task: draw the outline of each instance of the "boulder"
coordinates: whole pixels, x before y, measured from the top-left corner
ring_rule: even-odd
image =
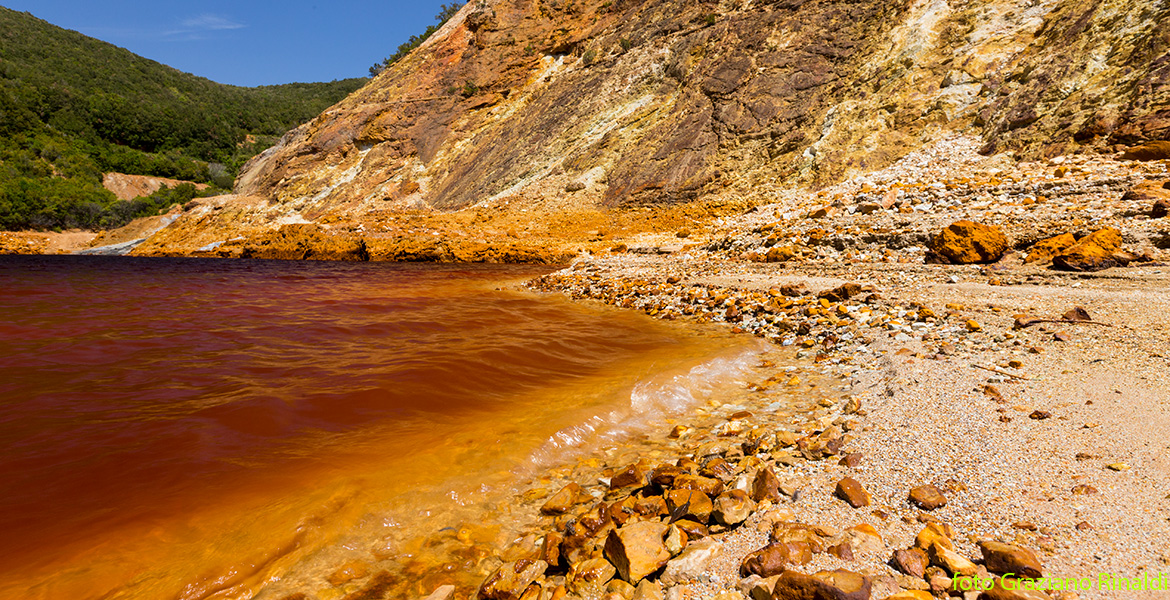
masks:
[[[478,597],[482,599],[501,600],[518,600],[528,586],[544,573],[548,565],[544,561],[526,559],[503,564],[490,575],[482,584],[478,592]]]
[[[1131,258],[1128,254],[1121,251],[1122,235],[1118,230],[1111,228],[1103,228],[1081,239],[1074,245],[1053,258],[1053,265],[1059,269],[1074,271],[1096,271],[1119,266],[1125,266],[1130,262]]]
[[[741,563],[740,570],[740,576],[758,575],[765,578],[780,574],[791,564],[805,565],[812,559],[812,552],[809,544],[802,542],[775,542],[747,555]]]
[[[567,512],[572,506],[576,504],[582,490],[579,484],[571,482],[550,498],[540,509],[543,514],[548,515],[558,515]]]
[[[1043,567],[1034,553],[1028,549],[1018,545],[994,541],[984,541],[979,543],[985,565],[988,571],[999,574],[1013,574],[1017,576],[1036,579],[1043,577]]]
[[[606,556],[612,563],[623,580],[635,584],[650,574],[661,568],[672,558],[664,543],[664,538],[670,526],[657,521],[640,521],[610,532],[606,540],[604,551]]]
[[[783,571],[773,589],[772,600],[870,600],[872,584],[869,578],[859,574],[840,569],[835,571],[823,571],[808,575],[792,571]]]
[[[1065,233],[1045,239],[1034,244],[1030,249],[1028,254],[1024,260],[1025,264],[1038,263],[1045,263],[1049,262],[1057,255],[1076,244],[1076,239],[1071,233]]]
[[[925,511],[933,510],[945,506],[947,501],[945,497],[937,487],[928,484],[913,488],[909,494],[909,501]]]
[[[928,244],[930,252],[927,262],[958,264],[983,264],[998,261],[1008,249],[1008,241],[999,228],[965,220],[953,223],[932,237]]]
[[[1152,141],[1130,148],[1123,153],[1121,157],[1124,160],[1150,161],[1170,159],[1170,141]]]
[[[835,495],[855,508],[859,508],[867,506],[871,503],[871,496],[857,480],[847,477],[842,479],[836,484]]]

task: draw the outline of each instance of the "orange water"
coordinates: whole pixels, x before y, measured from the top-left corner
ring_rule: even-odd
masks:
[[[744,350],[739,342],[708,330],[658,322],[641,315],[518,291],[513,284],[542,272],[535,268],[88,257],[0,257],[0,592],[4,598],[247,598],[297,578],[312,565],[350,551],[395,553],[394,540],[457,524],[540,466],[596,435],[620,435],[648,417],[694,400],[687,389],[647,399],[644,389],[701,365],[722,365]],[[712,368],[712,380],[735,370]]]

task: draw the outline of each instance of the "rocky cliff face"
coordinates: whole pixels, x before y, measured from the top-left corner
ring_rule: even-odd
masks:
[[[296,130],[244,168],[235,191],[249,200],[224,215],[246,210],[249,227],[267,231],[283,223],[308,221],[372,237],[413,235],[401,227],[386,227],[390,216],[476,211],[455,228],[492,236],[485,212],[524,209],[529,223],[554,214],[595,215],[570,219],[567,227],[623,228],[597,215],[699,200],[715,202],[763,202],[780,187],[822,185],[889,164],[911,150],[956,131],[980,134],[986,152],[1041,157],[1170,137],[1170,4],[1163,0],[809,0],[686,2],[673,0],[492,0],[470,3],[424,45],[345,100]],[[147,244],[146,252],[182,251],[184,235],[172,233],[169,244]],[[216,217],[203,212],[176,224],[179,230]]]

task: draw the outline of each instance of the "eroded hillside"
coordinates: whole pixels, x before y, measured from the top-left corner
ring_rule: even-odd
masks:
[[[1170,9],[1165,3],[1132,0],[810,1],[680,3],[674,0],[557,2],[514,0],[471,3],[416,51],[249,163],[236,183],[237,195],[198,205],[137,250],[142,253],[189,253],[201,248],[227,255],[266,255],[248,246],[285,225],[313,223],[312,234],[353,236],[383,248],[382,258],[404,258],[403,244],[424,245],[423,254],[460,260],[460,247],[538,246],[570,254],[585,247],[608,247],[646,231],[692,229],[698,241],[711,218],[771,200],[781,188],[816,187],[888,165],[908,152],[955,132],[974,133],[983,139],[983,153],[1038,158],[1084,151],[1112,151],[1117,146],[1170,136]],[[678,214],[672,204],[702,201],[701,213],[657,224],[641,212]]]

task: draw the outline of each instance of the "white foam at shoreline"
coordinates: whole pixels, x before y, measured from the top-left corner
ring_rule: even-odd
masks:
[[[644,431],[666,418],[678,415],[708,400],[715,391],[733,386],[743,386],[745,377],[765,348],[761,342],[727,355],[712,358],[681,373],[676,370],[668,370],[637,382],[630,393],[628,406],[590,417],[584,421],[558,431],[532,453],[527,466],[535,469],[544,468],[566,459],[569,454],[619,440],[637,432]]]

